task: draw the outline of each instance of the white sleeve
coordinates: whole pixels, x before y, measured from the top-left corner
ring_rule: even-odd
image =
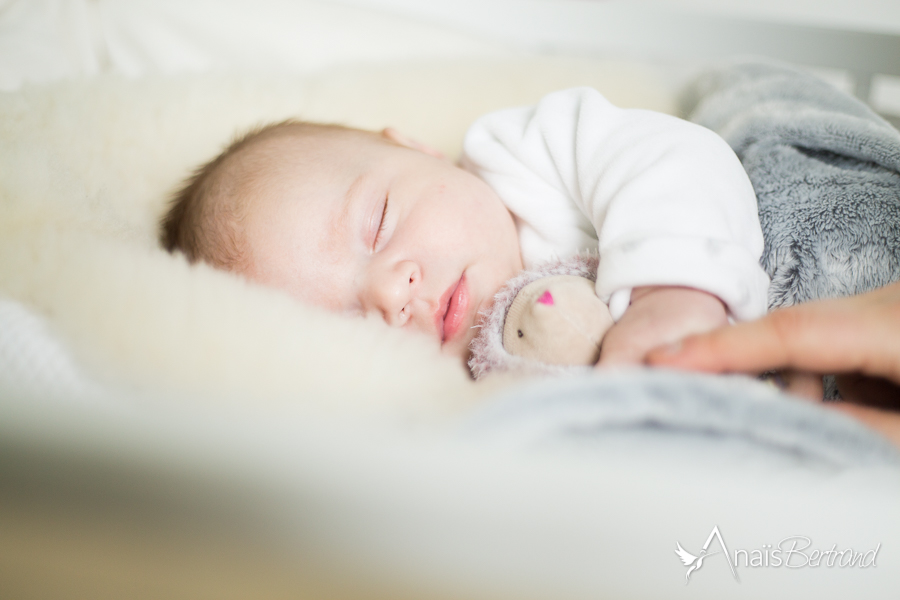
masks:
[[[696,288],[720,297],[737,320],[753,319],[765,313],[768,278],[759,264],[763,244],[755,193],[738,158],[724,140],[708,129],[662,113],[614,107],[593,88],[577,88],[548,95],[535,106],[502,110],[480,118],[469,131],[464,142],[464,165],[487,181],[517,218],[523,252],[565,248],[575,242],[583,249],[596,242],[601,256],[596,289],[617,320],[627,307],[633,287],[648,285],[676,285]]]

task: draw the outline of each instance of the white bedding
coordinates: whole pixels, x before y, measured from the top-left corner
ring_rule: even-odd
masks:
[[[460,365],[442,358],[427,344],[372,323],[351,322],[296,304],[285,296],[165,254],[156,246],[155,225],[169,193],[194,166],[214,154],[238,129],[292,115],[375,128],[392,125],[455,156],[470,119],[496,107],[532,102],[551,89],[593,84],[617,104],[672,111],[671,79],[654,66],[621,59],[537,57],[376,10],[331,2],[264,2],[252,13],[225,2],[216,23],[204,21],[214,2],[7,2],[0,23],[30,23],[29,28],[0,28],[0,60],[0,86],[21,90],[0,94],[0,473],[0,590],[16,597],[301,597],[316,578],[411,589],[413,597],[678,598],[896,598],[900,585],[900,472],[885,465],[832,470],[716,449],[682,455],[661,443],[521,450],[459,436],[459,424],[476,413],[484,396],[496,390],[473,385]],[[676,541],[696,551],[715,524],[736,547],[757,548],[792,535],[810,536],[817,545],[882,546],[877,569],[742,570],[740,583],[714,558],[685,585],[685,569],[674,553]],[[309,563],[324,568],[308,581]]]
[[[394,125],[455,155],[468,121],[494,107],[531,101],[555,86],[580,83],[598,86],[619,101],[665,110],[669,98],[644,69],[631,70],[626,62],[544,59],[473,63],[469,61],[343,69],[324,75],[273,78],[231,75],[129,81],[114,77],[31,88],[0,98],[3,165],[0,180],[5,196],[0,224],[0,284],[6,296],[23,301],[50,319],[52,330],[64,337],[93,377],[157,389],[175,388],[194,393],[316,402],[374,405],[417,403],[420,391],[436,406],[464,403],[473,390],[461,366],[438,358],[434,351],[372,322],[365,327],[296,304],[285,297],[202,266],[193,267],[158,250],[155,226],[169,195],[195,166],[215,154],[235,133],[256,124],[294,115],[373,128]],[[348,370],[354,378],[335,383]],[[416,367],[391,368],[396,361]]]

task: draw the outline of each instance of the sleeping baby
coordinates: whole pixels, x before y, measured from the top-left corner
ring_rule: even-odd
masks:
[[[263,127],[244,136],[196,172],[174,199],[161,227],[164,247],[286,292],[301,301],[351,315],[382,318],[387,324],[428,335],[445,353],[466,360],[480,318],[504,283],[524,268],[584,251],[600,252],[595,288],[615,322],[603,340],[599,364],[640,363],[652,348],[738,320],[754,319],[765,313],[768,278],[758,263],[763,246],[754,190],[737,157],[723,140],[707,129],[664,114],[614,107],[594,89],[580,88],[549,94],[535,106],[502,110],[481,118],[467,131],[461,163],[455,166],[438,152],[391,129],[376,133],[339,126],[288,121]]]

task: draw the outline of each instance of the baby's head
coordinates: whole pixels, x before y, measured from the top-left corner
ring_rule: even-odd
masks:
[[[523,268],[514,219],[491,188],[476,176],[453,165],[434,151],[389,129],[378,133],[335,126],[287,121],[256,130],[235,142],[211,162],[201,167],[178,193],[162,223],[161,241],[167,250],[183,252],[191,262],[199,260],[283,290],[302,301],[344,313],[380,317],[390,325],[421,332],[440,343],[443,352],[465,358],[478,312],[487,307],[504,282]]]

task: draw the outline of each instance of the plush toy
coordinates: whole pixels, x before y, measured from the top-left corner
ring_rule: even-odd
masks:
[[[597,363],[603,336],[613,323],[607,305],[598,298],[594,290],[598,261],[596,254],[581,254],[566,260],[547,263],[523,272],[508,282],[496,296],[491,308],[482,316],[481,330],[471,344],[472,355],[469,366],[474,376],[479,378],[491,371],[506,370],[523,370],[554,373],[583,369]]]

